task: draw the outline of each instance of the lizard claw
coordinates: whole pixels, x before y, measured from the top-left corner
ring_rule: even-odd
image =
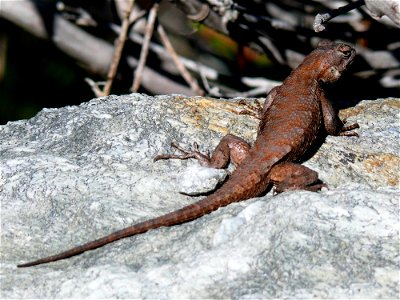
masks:
[[[288,186],[282,185],[274,186],[273,192],[273,196],[275,196],[283,192],[291,191],[296,190],[303,190],[315,192],[319,191],[323,188],[328,188],[328,186],[324,183],[319,180],[317,182],[309,185],[303,186]]]
[[[187,150],[183,148],[174,142],[173,143],[172,141],[171,146],[179,151],[184,154],[179,155],[171,154],[163,154],[155,156],[153,160],[155,162],[162,159],[179,159],[183,160],[191,158],[197,159],[201,165],[208,165],[210,161],[210,159],[208,155],[203,154],[199,152],[199,148],[198,144],[194,141],[193,146],[194,150],[192,151]]]
[[[256,100],[254,105],[252,105],[248,103],[244,100],[240,100],[239,103],[240,104],[244,106],[245,108],[238,113],[241,115],[249,115],[261,120],[262,116],[263,109],[260,103]]]
[[[359,125],[358,123],[355,123],[347,126],[343,126],[341,130],[338,135],[341,136],[352,136],[359,137],[358,133],[353,131],[350,131],[361,127]],[[343,123],[347,122],[344,119]]]

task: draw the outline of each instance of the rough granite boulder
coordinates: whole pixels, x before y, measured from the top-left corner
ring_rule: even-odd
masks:
[[[116,242],[72,258],[31,268],[16,269],[17,264],[53,254],[147,219],[178,209],[203,197],[183,195],[179,191],[195,194],[182,177],[196,177],[197,162],[176,160],[152,162],[155,155],[172,151],[169,145],[173,140],[188,148],[196,140],[203,151],[213,149],[224,134],[229,132],[254,141],[258,121],[252,117],[238,114],[243,108],[238,99],[222,100],[176,96],[152,97],[136,94],[126,96],[99,98],[78,106],[42,110],[35,118],[10,123],[0,127],[1,268],[1,298],[148,298],[155,299],[189,298],[228,299],[303,298],[397,298],[399,294],[399,171],[400,99],[383,99],[363,102],[340,113],[350,121],[360,123],[359,137],[330,137],[305,164],[317,171],[330,188],[317,193],[298,191],[265,196],[229,205],[192,222],[169,228],[162,228]],[[209,177],[220,180],[226,176],[217,172]]]

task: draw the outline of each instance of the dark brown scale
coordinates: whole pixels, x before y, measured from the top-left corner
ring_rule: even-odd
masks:
[[[261,115],[261,119],[257,138],[252,148],[243,139],[230,135],[225,136],[215,150],[211,158],[197,151],[186,151],[178,146],[174,145],[184,155],[159,155],[154,160],[173,158],[185,159],[190,158],[198,159],[202,165],[220,168],[225,167],[230,160],[238,167],[220,189],[204,199],[173,212],[132,226],[113,233],[105,237],[71,249],[62,253],[18,266],[27,267],[67,258],[102,246],[120,239],[142,233],[163,226],[172,226],[193,220],[229,204],[258,196],[274,184],[276,193],[298,189],[314,191],[320,190],[325,185],[318,180],[318,174],[304,166],[296,163],[313,144],[323,128],[329,135],[356,135],[356,133],[343,131],[359,128],[357,123],[343,128],[343,123],[338,119],[331,105],[325,97],[320,82],[335,82],[354,58],[355,50],[348,45],[325,42],[306,57],[301,65],[291,73],[281,86],[274,88],[268,96]]]

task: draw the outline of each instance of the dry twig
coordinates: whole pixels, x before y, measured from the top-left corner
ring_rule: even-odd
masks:
[[[320,32],[324,30],[325,30],[325,26],[323,24],[327,23],[330,20],[338,16],[361,6],[365,4],[365,0],[360,0],[350,3],[345,6],[335,9],[323,14],[317,14],[314,21],[313,27],[315,32]]]
[[[173,60],[177,68],[186,82],[188,83],[192,90],[194,90],[197,94],[202,96],[205,95],[204,89],[203,91],[198,84],[197,80],[190,74],[183,63],[182,63],[173,47],[163,27],[160,23],[157,28],[157,30],[161,39],[161,41]]]
[[[158,12],[159,5],[156,1],[152,7],[149,14],[147,22],[145,37],[142,47],[141,51],[138,65],[135,72],[134,81],[131,89],[133,92],[137,92],[141,83],[142,74],[148,54],[149,44],[153,33],[155,20]]]
[[[114,55],[109,71],[107,75],[107,81],[105,86],[101,94],[105,96],[110,94],[112,84],[116,74],[121,57],[123,49],[128,33],[130,23],[129,19],[134,6],[135,0],[131,0],[128,7],[125,12],[121,29],[119,36],[116,42]]]
[[[100,86],[105,86],[106,82],[105,81],[99,82],[97,82],[87,77],[84,79],[86,83],[90,86],[92,91],[95,95],[97,97],[99,97],[106,96],[102,90],[101,91]]]

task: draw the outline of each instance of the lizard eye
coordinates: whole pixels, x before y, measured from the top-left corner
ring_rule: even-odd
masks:
[[[351,51],[349,50],[343,50],[342,53],[345,58],[347,58],[351,56]]]

